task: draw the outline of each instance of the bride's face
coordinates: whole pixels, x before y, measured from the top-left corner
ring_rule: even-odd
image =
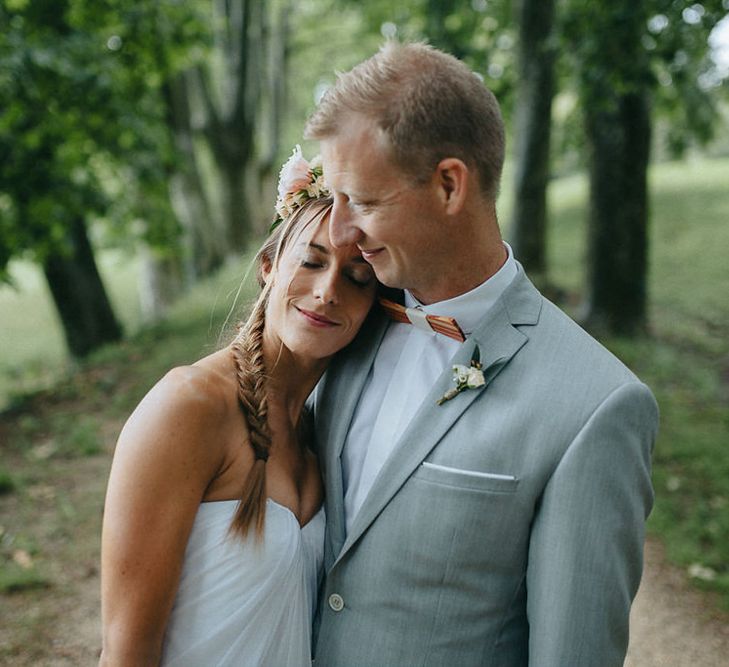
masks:
[[[277,267],[263,274],[267,282],[273,281],[266,313],[266,335],[276,339],[294,354],[317,359],[330,357],[352,341],[372,306],[376,289],[376,280],[372,268],[366,263],[355,245],[334,248],[329,241],[329,215],[319,223],[312,223],[283,250]]]

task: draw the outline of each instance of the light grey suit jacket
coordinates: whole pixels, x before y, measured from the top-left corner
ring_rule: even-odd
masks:
[[[326,580],[322,588],[315,631],[315,667],[380,665],[607,667],[622,665],[627,645],[629,609],[641,577],[645,520],[651,508],[650,456],[659,415],[651,392],[617,359],[536,291],[519,267],[519,274],[452,360],[467,365],[478,345],[487,385],[465,391],[439,407],[435,402],[453,384],[450,367],[442,374],[386,462],[348,533],[345,537],[341,452],[352,416],[387,323],[380,317],[332,364],[317,389],[314,414],[321,465],[325,481],[328,530],[325,551]]]

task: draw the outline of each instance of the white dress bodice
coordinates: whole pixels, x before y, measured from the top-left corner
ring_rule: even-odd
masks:
[[[302,528],[292,511],[268,498],[263,537],[257,542],[253,530],[243,539],[228,533],[238,502],[233,500],[202,503],[196,516],[185,553],[182,574],[164,640],[162,664],[166,667],[205,667],[244,666],[299,667],[311,664],[311,625],[322,566],[325,520],[323,508]]]

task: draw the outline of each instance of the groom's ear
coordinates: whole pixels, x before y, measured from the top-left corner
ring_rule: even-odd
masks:
[[[469,170],[465,163],[457,158],[445,158],[437,164],[434,174],[438,195],[443,205],[446,214],[453,215],[460,213],[465,203],[468,188]]]

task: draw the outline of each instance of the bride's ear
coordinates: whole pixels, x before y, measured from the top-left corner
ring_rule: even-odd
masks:
[[[268,283],[270,277],[272,273],[272,263],[269,257],[264,254],[261,258],[261,266],[260,268],[261,272],[261,276],[264,283]]]

